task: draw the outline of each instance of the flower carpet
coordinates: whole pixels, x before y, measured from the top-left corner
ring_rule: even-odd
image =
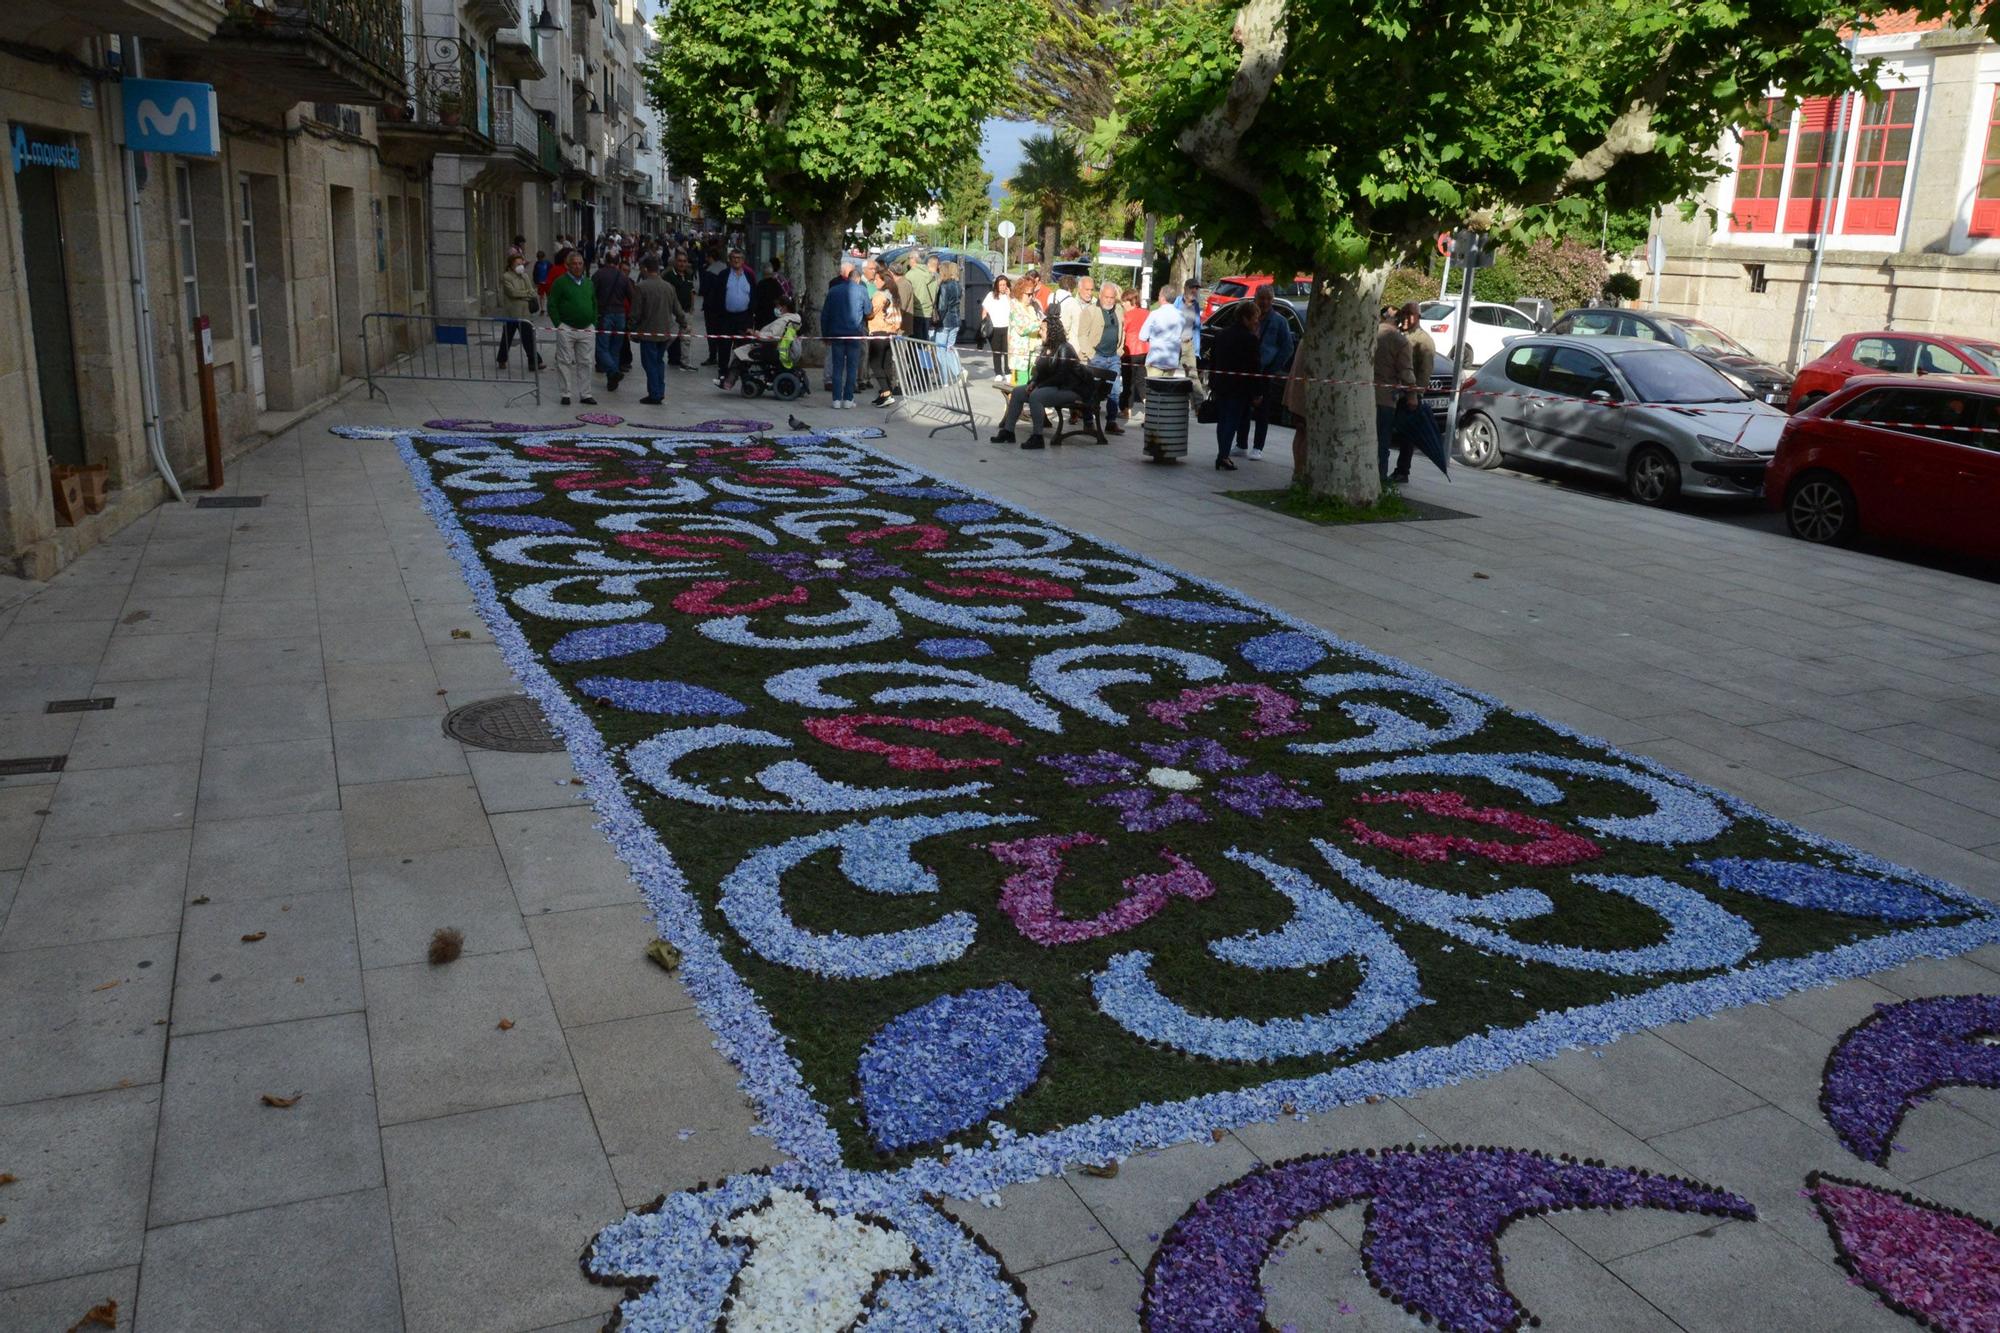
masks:
[[[979,1196],[1033,1176],[1205,1136],[1212,1130],[1456,1081],[1648,1027],[2000,939],[2000,918],[1979,898],[1772,820],[1739,800],[1175,571],[927,475],[868,446],[865,434],[618,433],[584,426],[538,431],[340,431],[397,441],[509,664],[564,737],[609,835],[685,960],[682,973],[787,1163],[668,1199],[600,1234],[585,1265],[599,1279],[634,1282],[624,1315],[638,1326],[818,1326],[1020,1328],[1027,1307],[994,1257],[926,1198]],[[1702,1185],[1642,1186],[1521,1156],[1473,1164],[1552,1197],[1736,1210]],[[1431,1164],[1350,1163],[1302,1188],[1341,1198],[1401,1191]],[[785,1247],[850,1256],[822,1282],[782,1257]],[[1510,1307],[1494,1287],[1484,1301],[1497,1327]]]

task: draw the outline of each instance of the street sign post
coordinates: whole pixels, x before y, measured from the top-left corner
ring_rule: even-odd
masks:
[[[1002,218],[995,230],[1002,240],[1002,271],[1007,269],[1007,256],[1009,243],[1016,232],[1015,224],[1010,220]]]
[[[1455,450],[1458,426],[1459,407],[1464,371],[1463,357],[1475,276],[1479,269],[1493,266],[1497,253],[1489,234],[1463,229],[1453,236],[1447,261],[1456,258],[1464,272],[1456,325],[1457,338],[1451,353],[1452,390],[1445,426],[1447,452]]]
[[[1666,252],[1664,238],[1661,232],[1654,230],[1650,236],[1648,246],[1648,264],[1651,275],[1651,306],[1658,307],[1660,285],[1666,262]]]

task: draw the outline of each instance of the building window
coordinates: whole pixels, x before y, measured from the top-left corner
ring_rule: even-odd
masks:
[[[1970,230],[1974,236],[2000,236],[2000,86],[1996,86],[1993,91]]]
[[[1789,141],[1791,114],[1779,98],[1769,98],[1763,103],[1761,115],[1765,127],[1743,131],[1730,225],[1734,230],[1748,232],[1775,232]]]
[[[1785,210],[1785,232],[1802,234],[1817,232],[1826,218],[1827,195],[1840,174],[1833,157],[1836,127],[1849,111],[1846,94],[1838,98],[1809,98],[1801,105],[1795,137],[1796,147]]]
[[[1896,232],[1914,134],[1918,95],[1916,89],[1898,89],[1864,105],[1856,143],[1853,172],[1841,230],[1853,234],[1892,235]]]
[[[1749,284],[1752,294],[1765,294],[1768,289],[1768,280],[1765,264],[1758,263],[1744,265]]]
[[[406,218],[408,235],[409,289],[413,294],[426,290],[426,238],[423,221],[424,213],[423,204],[417,196],[411,196],[408,201]]]
[[[188,165],[181,161],[175,163],[175,232],[183,296],[183,314],[190,323],[201,314],[198,274],[193,187]]]

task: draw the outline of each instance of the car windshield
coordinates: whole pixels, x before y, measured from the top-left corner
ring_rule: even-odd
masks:
[[[1245,294],[1248,289],[1247,284],[1237,281],[1225,280],[1217,284],[1214,294],[1219,298],[1239,297]]]
[[[1980,342],[1965,342],[1959,344],[1961,349],[1984,375],[2000,375],[2000,345]]]
[[[1710,325],[1694,320],[1672,320],[1671,323],[1685,334],[1691,348],[1736,355],[1751,356],[1748,350],[1719,330]]]
[[[1454,313],[1455,308],[1452,304],[1444,302],[1432,302],[1421,307],[1420,314],[1424,320],[1431,321],[1446,319]]]
[[[1679,349],[1663,348],[1620,353],[1614,358],[1640,401],[1662,403],[1745,402],[1746,395],[1714,368],[1698,358]]]

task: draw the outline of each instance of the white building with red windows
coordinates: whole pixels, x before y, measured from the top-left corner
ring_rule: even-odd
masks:
[[[1856,61],[1878,60],[1879,97],[1812,98],[1795,107],[1776,95],[1764,103],[1769,128],[1746,128],[1721,145],[1732,170],[1703,194],[1697,216],[1684,222],[1671,209],[1656,226],[1666,251],[1665,269],[1648,283],[1648,298],[1662,309],[1707,318],[1774,363],[1794,365],[1813,358],[1845,332],[1867,329],[1928,330],[1990,335],[2000,331],[2000,48],[1982,32],[1950,29],[1893,16],[1854,42]],[[1814,250],[1822,251],[1815,293]]]

